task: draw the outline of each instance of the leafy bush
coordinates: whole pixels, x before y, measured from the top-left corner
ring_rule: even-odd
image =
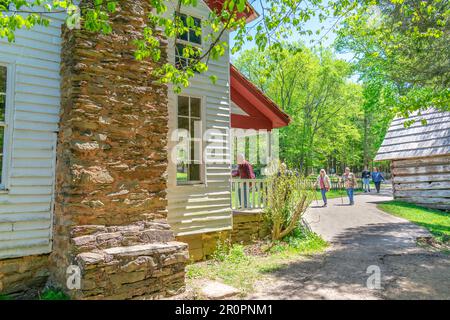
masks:
[[[280,165],[278,172],[268,177],[268,192],[267,196],[268,200],[267,205],[264,211],[264,218],[266,223],[271,231],[272,241],[281,240],[293,232],[299,225],[302,217],[314,197],[314,192],[305,178],[298,174],[293,173],[284,166]]]

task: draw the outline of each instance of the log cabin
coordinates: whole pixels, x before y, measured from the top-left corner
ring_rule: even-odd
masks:
[[[398,118],[394,119],[376,156],[375,161],[382,161],[389,160],[391,164],[392,181],[394,198],[399,200],[416,204],[425,207],[446,210],[450,210],[450,112],[446,112],[430,109],[420,114],[416,114],[409,118]],[[414,120],[413,124],[405,127],[405,121]]]

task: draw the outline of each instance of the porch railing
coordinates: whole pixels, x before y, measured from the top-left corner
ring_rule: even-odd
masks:
[[[267,203],[267,183],[265,179],[232,179],[232,210],[238,210],[261,209],[265,207]]]
[[[232,203],[231,205],[233,210],[238,210],[261,209],[265,208],[267,204],[268,184],[266,179],[240,179],[232,178]],[[331,179],[331,190],[343,190],[344,186],[343,182],[336,179]],[[318,190],[315,185],[316,179],[306,179],[306,187],[309,188]],[[357,185],[356,190],[362,189],[362,180],[357,178]]]

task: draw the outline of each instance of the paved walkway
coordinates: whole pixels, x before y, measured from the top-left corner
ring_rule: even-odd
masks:
[[[368,194],[355,196],[356,206],[348,206],[340,198],[330,200],[328,208],[322,208],[313,203],[306,215],[306,220],[313,231],[318,233],[332,244],[325,253],[307,259],[303,258],[274,273],[256,285],[257,291],[248,298],[255,299],[450,299],[450,256],[425,250],[416,246],[416,237],[429,236],[428,232],[420,227],[407,221],[382,212],[376,208],[376,203],[392,199],[386,191],[384,195]],[[381,289],[368,289],[367,284],[368,277],[373,273],[367,274],[368,267],[381,272]]]

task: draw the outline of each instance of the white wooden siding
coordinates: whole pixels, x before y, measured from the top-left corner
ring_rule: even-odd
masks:
[[[230,104],[229,81],[229,57],[228,53],[218,61],[209,61],[209,71],[205,74],[197,75],[191,81],[190,87],[183,90],[182,94],[201,97],[203,102],[203,131],[211,129],[217,129],[216,136],[211,136],[204,142],[203,151],[208,159],[213,153],[225,156],[223,161],[205,164],[203,172],[203,183],[198,185],[189,185],[177,186],[176,179],[176,163],[169,161],[168,176],[168,220],[177,235],[183,235],[225,230],[230,230],[232,226],[231,197],[230,145],[229,141],[230,129]],[[177,97],[169,87],[169,155],[177,143],[170,140],[172,133],[177,127]],[[187,8],[183,13],[204,19],[209,15],[209,9],[201,0],[196,8]],[[169,42],[168,49],[169,61],[174,62],[174,44]],[[218,77],[216,84],[212,84],[209,77],[212,73]],[[223,39],[228,42],[229,35],[225,34]],[[202,40],[209,31],[204,29]],[[228,140],[223,144],[223,136]]]
[[[13,116],[10,150],[11,160],[7,171],[8,177],[8,189],[0,193],[0,259],[36,254],[49,253],[51,249],[53,190],[55,171],[55,153],[60,107],[60,53],[62,16],[54,17],[50,27],[37,27],[33,30],[17,30],[15,44],[0,38],[0,62],[10,62],[15,66],[13,104],[12,106]]]

